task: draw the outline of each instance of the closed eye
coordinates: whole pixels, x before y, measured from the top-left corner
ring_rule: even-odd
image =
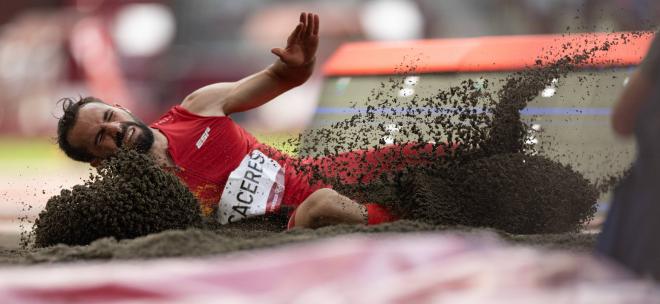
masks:
[[[101,127],[97,134],[95,138],[95,145],[99,145],[103,139],[104,131],[105,130]],[[114,115],[113,111],[109,110],[106,110],[104,113],[103,117],[103,121],[106,122],[110,121],[110,120]]]

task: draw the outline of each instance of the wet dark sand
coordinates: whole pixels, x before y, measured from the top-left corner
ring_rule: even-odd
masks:
[[[534,235],[514,235],[491,229],[483,229],[464,227],[452,227],[428,224],[412,221],[398,221],[376,226],[344,225],[322,228],[317,230],[303,229],[281,232],[246,230],[239,228],[226,228],[215,230],[200,229],[170,230],[133,239],[118,241],[112,238],[100,239],[87,246],[74,246],[58,245],[45,248],[35,248],[27,250],[0,250],[0,264],[26,264],[99,260],[145,259],[171,257],[199,257],[230,253],[239,251],[271,247],[355,233],[366,234],[397,233],[418,233],[437,232],[456,233],[468,235],[486,231],[498,234],[500,238],[512,244],[538,246],[545,248],[581,251],[590,251],[596,239],[596,234],[576,233]]]

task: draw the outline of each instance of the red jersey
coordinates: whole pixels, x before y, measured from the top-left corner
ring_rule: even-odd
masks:
[[[330,188],[331,186],[318,181],[310,185],[312,173],[308,170],[296,170],[302,167],[315,167],[315,171],[320,172],[327,176],[336,177],[344,183],[368,182],[382,173],[392,169],[388,157],[407,158],[407,164],[426,161],[414,157],[419,154],[420,148],[412,144],[397,146],[390,146],[376,150],[360,150],[344,153],[334,157],[306,158],[300,159],[286,155],[276,149],[263,144],[227,116],[201,116],[190,112],[180,106],[175,106],[150,126],[159,130],[168,138],[168,152],[177,168],[176,175],[185,183],[201,204],[202,213],[206,216],[213,216],[222,224],[239,221],[245,218],[277,212],[282,205],[297,207],[312,193],[321,188]],[[429,145],[420,149],[428,152],[433,148]]]
[[[230,117],[224,116],[205,117],[192,113],[180,106],[175,106],[150,126],[159,130],[168,138],[168,152],[176,166],[176,175],[185,183],[201,204],[201,210],[205,216],[214,216],[222,224],[238,221],[245,218],[276,212],[284,204],[297,207],[309,194],[326,185],[318,184],[311,187],[297,171],[289,168],[294,159],[273,148],[264,145],[233,121]]]

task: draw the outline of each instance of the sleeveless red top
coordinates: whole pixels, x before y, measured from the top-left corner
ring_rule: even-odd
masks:
[[[304,199],[317,189],[328,186],[320,183],[310,186],[304,176],[292,168],[294,158],[263,144],[228,117],[224,116],[207,117],[192,113],[180,106],[175,106],[150,126],[164,133],[168,140],[168,152],[176,166],[176,175],[185,183],[201,204],[201,210],[205,216],[214,216],[222,223],[238,221],[244,218],[276,212],[282,204],[295,207],[301,204]]]

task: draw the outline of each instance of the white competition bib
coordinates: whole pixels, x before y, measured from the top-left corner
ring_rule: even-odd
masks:
[[[285,189],[284,180],[284,171],[280,164],[270,158],[258,150],[253,150],[251,153],[245,156],[238,167],[231,172],[220,199],[217,216],[218,221],[223,225],[229,223],[236,222],[251,217],[263,215],[269,212],[276,211],[281,203],[283,194]]]

